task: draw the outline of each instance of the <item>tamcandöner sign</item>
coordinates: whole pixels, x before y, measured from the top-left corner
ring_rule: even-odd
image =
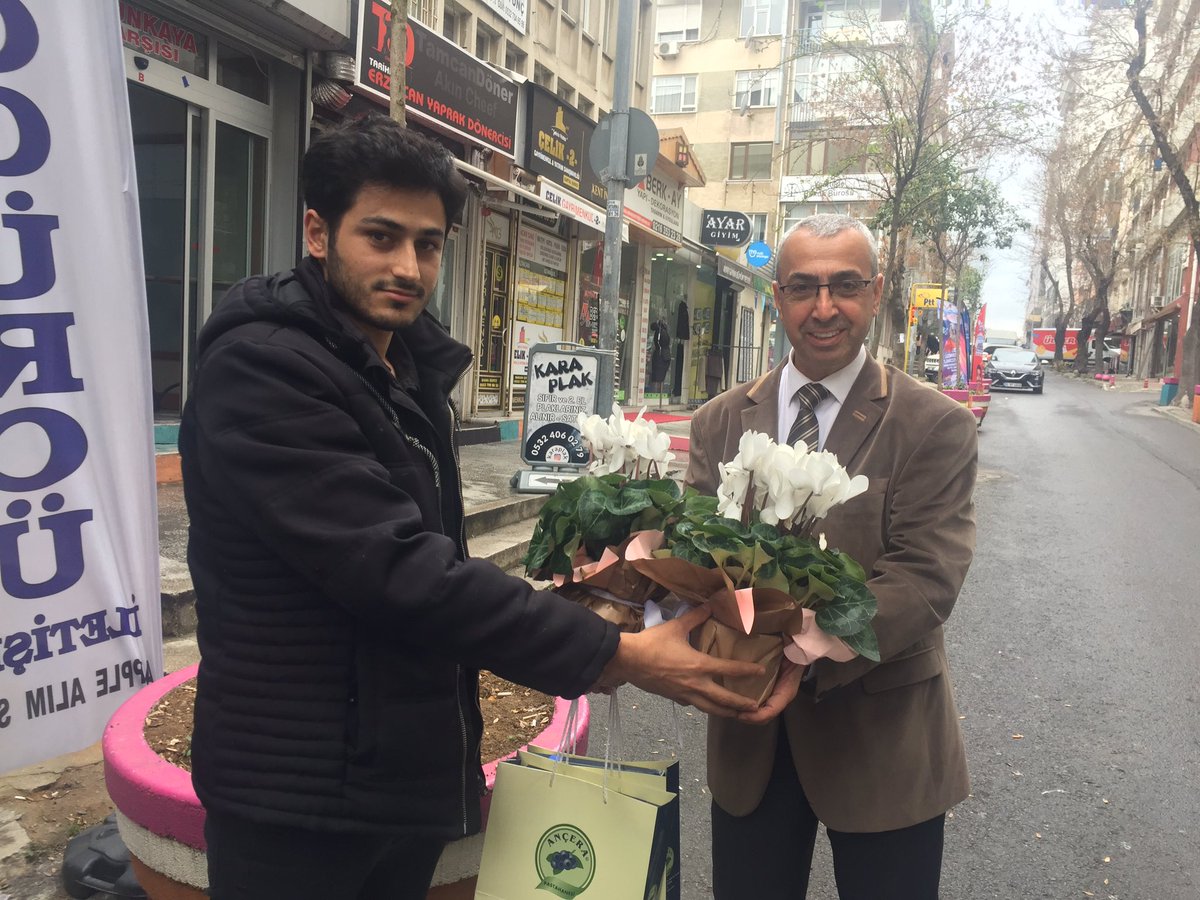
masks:
[[[512,157],[514,152],[518,90],[514,82],[413,19],[409,19],[407,36],[406,109],[409,113],[438,124]],[[390,6],[380,0],[362,0],[359,25],[356,88],[387,101],[390,88]]]

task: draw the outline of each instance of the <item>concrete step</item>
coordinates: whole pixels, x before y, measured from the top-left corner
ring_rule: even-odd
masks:
[[[509,498],[474,506],[465,515],[465,527],[472,558],[486,559],[513,574],[523,575],[522,560],[528,549],[538,513],[549,495],[515,495]],[[180,638],[194,636],[196,628],[195,597],[190,572],[184,562],[160,556],[162,629],[165,638]]]

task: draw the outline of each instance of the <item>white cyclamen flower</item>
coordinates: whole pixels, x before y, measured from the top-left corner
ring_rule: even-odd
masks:
[[[732,462],[719,464],[720,482],[717,493],[718,499],[718,514],[727,518],[741,520],[746,492],[750,484],[751,474],[740,465],[740,453]]]

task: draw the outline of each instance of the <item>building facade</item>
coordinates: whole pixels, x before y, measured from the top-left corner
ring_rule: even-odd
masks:
[[[344,118],[388,110],[390,7],[378,0],[122,0],[120,7],[142,217],[156,418],[170,422],[186,400],[197,332],[225,291],[241,277],[290,268],[302,256],[299,163],[311,135]],[[408,124],[446,145],[473,188],[466,209],[447,242],[439,288],[430,308],[454,335],[476,351],[476,366],[459,386],[457,399],[468,418],[499,420],[511,438],[524,403],[525,364],[530,346],[540,342],[596,343],[606,192],[587,160],[599,117],[612,106],[617,0],[411,0],[405,90]],[[694,324],[693,297],[706,304],[703,280],[685,246],[685,191],[704,183],[683,131],[666,139],[644,182],[627,190],[619,292],[618,397],[626,403],[696,399],[696,377],[685,365]],[[647,29],[634,28],[632,108],[646,107],[652,46]],[[670,329],[655,361],[651,340],[664,319]],[[651,7],[639,4],[639,19],[651,21]]]

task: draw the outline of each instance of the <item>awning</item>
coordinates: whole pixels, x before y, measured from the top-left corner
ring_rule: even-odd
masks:
[[[523,188],[493,174],[456,158],[453,161],[456,167],[464,174],[509,192],[533,202],[557,215],[562,212],[559,208],[548,202],[536,193]]]
[[[1180,301],[1176,300],[1157,311],[1145,317],[1141,323],[1141,327],[1147,328],[1161,320],[1179,312],[1180,308]]]

